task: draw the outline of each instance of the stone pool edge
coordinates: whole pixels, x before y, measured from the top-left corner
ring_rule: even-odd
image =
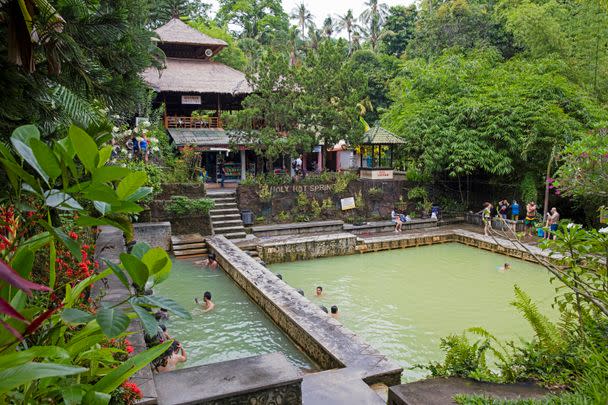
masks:
[[[278,278],[269,270],[260,264],[223,236],[217,235],[207,239],[207,246],[217,257],[219,263],[224,270],[309,357],[325,370],[340,368],[345,368],[351,376],[359,378],[368,384],[383,383],[389,386],[400,383],[402,368],[382,354],[336,320],[328,316],[316,305],[301,295],[293,288]]]

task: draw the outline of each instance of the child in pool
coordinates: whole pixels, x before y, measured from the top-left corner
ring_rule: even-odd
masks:
[[[505,272],[511,269],[511,265],[508,263],[504,263],[504,265],[500,267],[499,266],[499,271],[501,272]]]

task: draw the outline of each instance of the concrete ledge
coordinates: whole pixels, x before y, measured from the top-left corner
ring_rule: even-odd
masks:
[[[158,391],[158,405],[215,404],[219,403],[234,404],[298,404],[302,402],[301,386],[302,378],[295,367],[291,365],[282,353],[273,353],[188,368],[157,374],[153,378]]]
[[[277,277],[223,236],[215,236],[207,240],[209,249],[216,254],[219,264],[234,280],[309,357],[324,369],[328,369],[346,367],[352,377],[364,380],[368,384],[382,382],[388,385],[399,384],[402,369],[345,327],[338,321],[328,316],[320,308]]]
[[[374,233],[389,232],[394,230],[396,224],[391,221],[378,221],[374,222],[369,222],[362,225],[344,224],[344,230],[353,234],[358,235]],[[402,228],[404,230],[424,229],[437,227],[438,220],[434,219],[414,219],[411,221],[403,223]]]
[[[517,232],[525,232],[525,225],[523,220],[514,221],[509,219],[496,218],[492,218],[492,228],[498,230],[514,230]],[[466,223],[483,226],[481,214],[479,213],[467,212],[465,215],[464,219]]]
[[[538,399],[550,393],[548,390],[531,383],[503,384],[484,382],[464,378],[451,377],[447,378],[434,378],[396,386],[390,387],[388,397],[388,405],[441,405],[454,403],[453,398],[456,394],[483,395],[498,399],[506,399],[510,400],[521,399]]]
[[[170,222],[149,222],[145,223],[133,223],[134,231],[134,239],[139,242],[144,242],[153,247],[160,247],[167,251],[169,251],[171,247],[171,238],[172,230]]]
[[[253,234],[258,237],[265,237],[283,235],[300,235],[302,234],[338,232],[342,231],[344,222],[340,220],[332,220],[330,221],[320,221],[271,225],[255,226],[251,228]]]
[[[313,259],[321,257],[338,256],[354,254],[356,250],[356,236],[349,233],[342,233],[308,236],[288,236],[263,239],[260,240],[257,248],[260,256],[266,263],[274,263]]]

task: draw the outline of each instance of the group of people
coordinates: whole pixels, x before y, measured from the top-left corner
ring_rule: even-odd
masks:
[[[129,155],[135,160],[142,160],[147,163],[149,159],[149,141],[145,133],[139,139],[134,133],[132,136],[126,143],[126,147]]]
[[[499,201],[496,208],[489,202],[484,203],[481,213],[484,229],[484,233],[487,237],[492,229],[492,218],[497,217],[504,219],[508,218],[509,208],[511,212],[511,220],[518,221],[520,213],[520,207],[515,199],[510,205],[507,199]],[[538,207],[535,201],[530,201],[526,206],[526,212],[524,220],[526,235],[532,236],[537,227],[539,212]],[[544,226],[547,229],[542,231],[542,236],[547,239],[555,239],[555,232],[557,232],[560,214],[554,206],[545,216]]]
[[[165,372],[174,370],[178,364],[187,361],[187,354],[182,345],[179,341],[174,340],[171,345],[163,354],[153,361],[152,365],[157,372]],[[167,310],[162,308],[154,314],[154,316],[158,323],[158,330],[156,336],[145,335],[147,345],[156,345],[172,339],[164,323],[169,318]]]

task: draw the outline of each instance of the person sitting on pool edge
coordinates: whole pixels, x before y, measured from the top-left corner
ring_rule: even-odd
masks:
[[[317,286],[316,289],[316,297],[319,298],[323,296],[323,287],[321,286]]]
[[[215,305],[212,301],[212,296],[210,292],[206,291],[203,296],[204,302],[202,305],[203,309],[203,312],[208,312],[214,309]],[[195,298],[195,302],[200,305],[200,303],[197,298]]]
[[[164,372],[171,371],[175,369],[177,364],[183,362],[187,361],[187,355],[181,344],[177,341],[174,341],[168,350],[162,355],[161,359],[155,367],[157,372]]]
[[[209,253],[207,259],[204,263],[205,265],[206,266],[213,270],[217,269],[218,265],[217,258],[216,260],[216,255],[213,253]]]
[[[338,311],[338,307],[335,305],[333,305],[330,309],[330,316],[335,319],[338,319],[339,317]]]

